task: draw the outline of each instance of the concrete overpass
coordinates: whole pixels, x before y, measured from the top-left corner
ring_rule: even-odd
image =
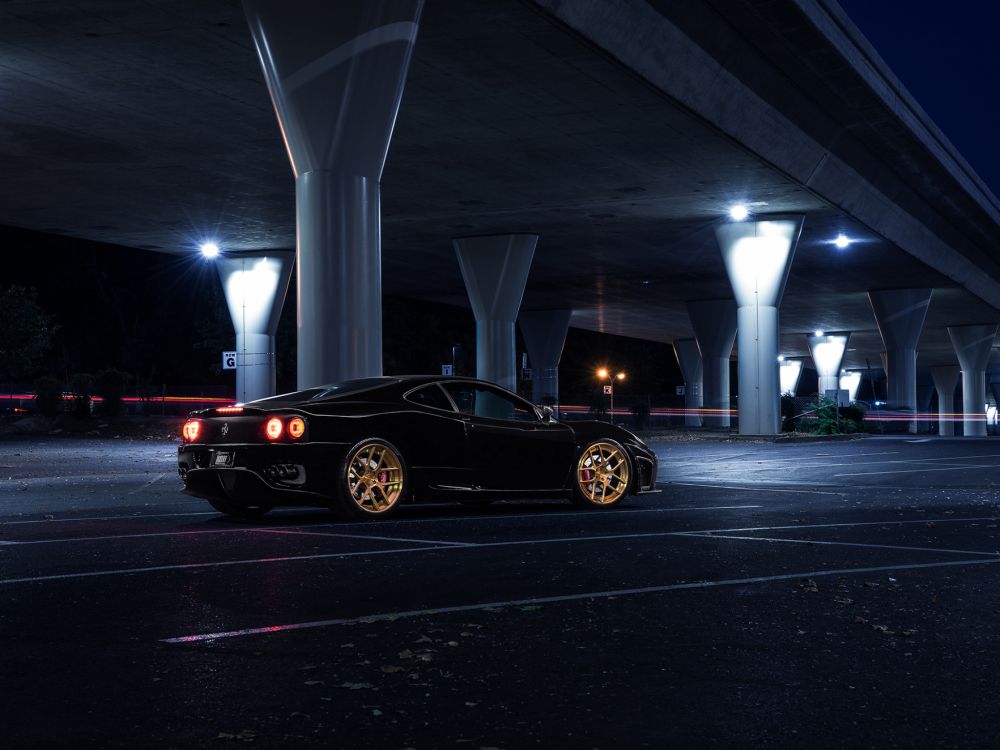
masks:
[[[780,305],[780,336],[773,347],[788,357],[809,357],[810,332],[851,332],[843,365],[854,368],[890,349],[903,364],[917,350],[920,369],[958,365],[956,344],[963,352],[977,398],[1000,310],[1000,204],[894,76],[834,1],[817,0],[660,2],[520,0],[430,1],[419,16],[413,3],[366,4],[389,12],[388,22],[417,24],[401,107],[391,130],[395,86],[378,64],[358,73],[364,94],[306,116],[331,133],[346,114],[351,148],[376,128],[392,135],[381,183],[381,274],[360,256],[340,251],[355,275],[316,270],[325,282],[297,300],[326,322],[335,316],[340,336],[313,337],[309,350],[324,349],[312,379],[377,370],[375,352],[342,345],[345,337],[373,343],[379,291],[463,305],[470,301],[452,237],[537,235],[520,310],[571,310],[573,326],[670,342],[699,336],[707,365],[729,357],[718,313],[690,303],[733,298],[717,235],[732,204],[748,204],[752,221],[774,215],[803,217]],[[293,174],[243,10],[236,2],[105,0],[88,4],[13,0],[0,7],[2,155],[0,223],[146,249],[188,254],[209,236],[229,251],[292,249],[297,242]],[[281,9],[314,14],[301,28],[282,32],[316,59],[387,23],[373,15],[359,16],[349,32],[318,15],[313,3],[284,2]],[[880,334],[868,292],[889,289],[934,290],[923,325],[901,313],[921,303],[875,296],[887,342]],[[486,349],[485,373],[503,381],[504,325]],[[353,305],[332,309],[327,298],[346,292],[345,278],[367,290]],[[278,33],[264,3],[257,38],[282,43]],[[766,424],[740,420],[743,431],[769,432]],[[519,279],[511,278],[508,303],[517,303]],[[853,241],[843,250],[831,242],[840,233]],[[708,367],[706,389],[722,392]],[[343,165],[350,148],[325,167]],[[343,91],[329,78],[330,98]],[[317,248],[338,242],[320,235]]]

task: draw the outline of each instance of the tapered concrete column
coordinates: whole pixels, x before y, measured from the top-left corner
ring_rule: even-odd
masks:
[[[933,290],[924,288],[869,291],[868,295],[886,351],[885,366],[887,378],[887,401],[894,406],[903,406],[917,411],[916,376],[917,346],[926,317]],[[909,431],[914,434],[917,429],[916,421],[910,421]]]
[[[290,279],[294,258],[292,251],[253,251],[227,254],[214,260],[220,278],[236,335],[236,399],[239,404],[275,395],[275,336]]]
[[[477,377],[497,384],[510,390],[516,390],[515,325],[538,236],[533,234],[508,234],[454,239],[453,243],[477,325]]]
[[[423,0],[340,0],[326,3],[301,0],[245,0],[244,8],[295,177],[296,193],[298,316],[298,384],[300,388],[382,374],[381,301],[380,180],[407,73]]]
[[[821,335],[809,334],[807,338],[809,348],[818,376],[818,393],[821,397],[829,390],[839,390],[841,369],[850,334],[841,332]]]
[[[703,407],[703,370],[702,357],[696,339],[681,339],[673,341],[673,349],[679,366],[685,381],[685,425],[698,427],[702,426],[702,416],[700,411]]]
[[[780,393],[778,366],[778,310],[802,225],[802,216],[775,216],[756,220],[721,224],[714,229],[738,307],[739,434],[758,435],[778,434],[781,430]]]
[[[737,332],[737,307],[734,300],[687,301],[687,309],[702,358],[704,423],[706,427],[729,428],[731,424],[730,413],[730,361]]]
[[[954,396],[960,371],[959,366],[938,366],[931,368],[931,373],[938,400],[939,426],[938,434],[942,436],[954,436]]]
[[[855,402],[862,378],[862,373],[859,371],[842,371],[839,380],[839,389],[848,391],[848,398],[850,402]]]
[[[559,383],[558,368],[566,338],[572,313],[570,309],[553,310],[522,311],[518,317],[519,324],[533,370],[532,390],[534,403],[557,406],[559,402]]]
[[[804,366],[802,359],[792,359],[779,357],[779,388],[781,395],[790,395],[794,397],[796,395]]]
[[[985,416],[986,390],[986,369],[998,328],[996,324],[983,325],[953,326],[947,329],[958,358],[962,373],[963,395],[963,435],[968,436],[983,436],[987,435]]]

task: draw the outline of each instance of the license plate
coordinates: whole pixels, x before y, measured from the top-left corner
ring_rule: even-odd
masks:
[[[213,454],[211,466],[216,467],[229,467],[233,465],[234,453],[231,451],[217,451]]]

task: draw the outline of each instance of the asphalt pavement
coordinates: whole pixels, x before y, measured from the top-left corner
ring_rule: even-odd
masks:
[[[586,512],[560,502],[499,502],[483,509],[454,505],[412,505],[385,523],[342,523],[318,509],[280,509],[253,523],[235,523],[179,491],[173,442],[54,438],[0,441],[0,743],[9,748],[263,747],[340,748],[994,747],[1000,711],[1000,507],[1000,440],[912,437],[793,444],[745,441],[669,441],[652,443],[661,459],[659,494],[632,499],[612,512]]]

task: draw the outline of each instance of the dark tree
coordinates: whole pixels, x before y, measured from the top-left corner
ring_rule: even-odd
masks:
[[[0,329],[0,376],[7,381],[31,380],[38,372],[43,359],[51,348],[53,335],[57,327],[53,318],[38,305],[36,289],[18,286],[0,287],[0,308],[3,312],[4,319]]]

